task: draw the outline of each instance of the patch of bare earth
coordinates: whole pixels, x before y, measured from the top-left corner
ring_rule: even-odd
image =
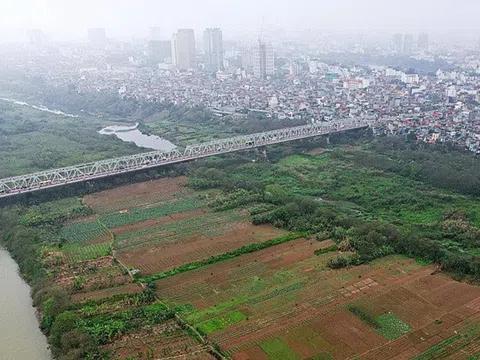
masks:
[[[92,208],[97,213],[113,212],[145,206],[147,204],[153,204],[170,200],[190,191],[186,188],[187,182],[187,177],[177,177],[175,178],[164,178],[136,184],[119,187],[84,197],[84,203]]]
[[[248,223],[234,223],[235,230],[227,232],[219,236],[207,237],[198,233],[189,234],[188,237],[184,237],[152,246],[119,252],[117,256],[124,263],[139,269],[142,273],[147,275],[162,272],[179,266],[183,264],[203,260],[213,256],[218,255],[241,248],[242,246],[267,241],[285,235],[286,232],[267,225],[263,225],[255,226]]]

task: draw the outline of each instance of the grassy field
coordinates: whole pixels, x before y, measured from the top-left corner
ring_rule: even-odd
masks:
[[[17,105],[0,100],[0,178],[34,172],[41,170],[71,165],[140,152],[141,150],[134,145],[125,143],[114,137],[101,135],[97,133],[102,127],[113,124],[112,122],[92,117],[82,117],[74,118],[48,113],[25,106]]]

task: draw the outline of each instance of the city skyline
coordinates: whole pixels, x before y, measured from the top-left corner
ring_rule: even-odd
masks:
[[[433,37],[437,36],[454,38],[462,36],[470,31],[470,39],[478,38],[479,31],[471,31],[479,27],[474,16],[480,8],[480,3],[470,0],[465,0],[463,6],[451,0],[432,1],[426,0],[419,3],[412,0],[385,3],[379,0],[372,0],[357,2],[350,0],[341,0],[334,2],[300,0],[296,2],[275,2],[267,0],[257,4],[252,0],[240,1],[232,1],[225,7],[217,0],[210,0],[200,3],[189,0],[181,0],[173,4],[148,0],[135,1],[129,0],[93,2],[89,0],[76,4],[70,4],[56,0],[20,0],[4,2],[0,17],[0,41],[24,39],[26,29],[43,29],[54,41],[81,40],[86,39],[85,28],[106,28],[110,37],[118,38],[147,37],[151,26],[157,28],[162,37],[166,39],[179,28],[193,28],[198,35],[204,28],[221,27],[226,37],[237,37],[256,36],[260,30],[263,18],[265,31],[274,33],[280,36],[297,36],[306,29],[327,32],[352,33],[361,31],[372,36],[382,36],[377,30],[388,32],[427,32]]]

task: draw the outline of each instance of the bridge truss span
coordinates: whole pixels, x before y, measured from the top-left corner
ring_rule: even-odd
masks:
[[[355,129],[363,128],[370,125],[365,121],[344,121],[338,122],[321,123],[288,128],[229,138],[187,146],[183,151],[176,149],[169,151],[156,151],[127,156],[57,169],[44,171],[32,174],[8,178],[0,180],[0,198],[84,181],[165,165],[216,155],[301,139]]]

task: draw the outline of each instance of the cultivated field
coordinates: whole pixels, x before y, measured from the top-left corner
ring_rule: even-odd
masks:
[[[157,286],[159,295],[182,312],[186,319],[205,333],[235,359],[342,359],[359,357],[363,359],[432,358],[421,354],[435,346],[433,355],[447,351],[462,358],[462,349],[480,350],[480,326],[475,327],[480,321],[480,288],[456,282],[441,274],[431,275],[435,267],[423,267],[412,260],[397,256],[390,256],[370,264],[348,269],[332,271],[325,268],[328,259],[337,255],[333,253],[316,256],[312,252],[323,244],[301,239],[221,263],[158,281]],[[448,347],[442,343],[448,340]]]
[[[367,264],[334,271],[327,267],[327,262],[340,254],[335,250],[315,256],[315,250],[331,248],[335,244],[332,240],[319,241],[313,238],[299,238],[221,261],[173,273],[155,282],[157,295],[167,307],[196,329],[212,344],[218,345],[226,356],[236,360],[281,359],[437,359],[441,358],[470,359],[463,354],[480,354],[480,288],[455,281],[441,273],[432,275],[437,267],[421,265],[412,259],[396,255],[387,256]],[[242,248],[284,237],[291,233],[268,225],[252,226],[249,212],[244,209],[213,211],[202,194],[187,188],[185,178],[170,178],[108,190],[83,199],[96,213],[70,222],[60,231],[65,243],[60,250],[47,255],[56,266],[55,284],[72,289],[74,301],[100,301],[124,294],[139,294],[143,288],[132,280],[126,269],[140,270],[139,277],[161,274]],[[103,349],[111,351],[114,358],[154,354],[155,358],[212,359],[207,346],[193,337],[171,318],[136,328],[105,343]]]

